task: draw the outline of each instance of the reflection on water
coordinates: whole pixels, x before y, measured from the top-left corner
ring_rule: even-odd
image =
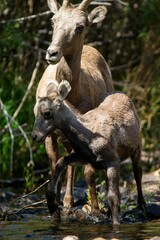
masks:
[[[48,240],[52,239],[57,240],[62,240],[64,236],[70,235],[74,235],[78,236],[80,240],[91,240],[97,237],[102,237],[108,239],[116,238],[125,240],[146,239],[156,236],[160,236],[160,220],[145,223],[123,224],[119,226],[113,226],[108,223],[101,223],[95,224],[92,222],[86,221],[82,222],[72,221],[61,221],[61,223],[53,224],[50,219],[45,219],[40,216],[33,217],[33,214],[31,218],[25,218],[25,220],[10,222],[0,222],[0,239],[6,240],[11,239],[17,240],[26,238],[33,239]]]

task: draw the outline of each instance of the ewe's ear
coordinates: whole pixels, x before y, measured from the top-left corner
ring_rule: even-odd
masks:
[[[48,98],[55,99],[56,95],[57,97],[58,91],[58,83],[56,82],[49,82],[46,89],[46,94]]]
[[[61,6],[57,1],[58,0],[47,0],[48,6],[50,9],[54,14],[58,11]]]
[[[103,6],[99,6],[95,8],[94,8],[88,16],[88,19],[91,26],[93,23],[97,23],[103,21],[105,17],[107,12],[107,8]]]
[[[58,90],[59,98],[60,96],[61,100],[64,100],[67,96],[70,91],[71,91],[71,87],[68,81],[64,80],[63,79],[59,85]]]

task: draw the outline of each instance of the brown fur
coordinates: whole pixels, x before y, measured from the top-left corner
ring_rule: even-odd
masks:
[[[120,162],[131,156],[133,165],[133,169],[137,186],[138,196],[138,205],[143,209],[145,202],[143,197],[141,184],[142,172],[140,165],[140,130],[138,118],[135,108],[131,100],[124,93],[117,93],[107,94],[102,103],[96,108],[83,115],[80,114],[76,115],[63,100],[66,98],[70,90],[69,82],[65,81],[60,84],[56,83],[49,84],[47,91],[48,92],[47,97],[37,102],[35,108],[35,124],[33,132],[33,136],[36,141],[43,141],[53,130],[57,128],[61,130],[69,140],[74,150],[69,156],[59,159],[56,166],[55,172],[53,175],[50,189],[47,193],[48,205],[51,214],[56,210],[57,204],[52,198],[56,193],[56,188],[58,179],[65,167],[69,164],[78,163],[85,164],[90,163],[95,169],[105,169],[107,174],[108,186],[108,201],[112,216],[113,224],[119,224],[118,211],[120,204],[119,182],[120,166]],[[49,93],[54,91],[57,92],[57,96],[49,94]],[[47,112],[49,115],[45,116]],[[57,90],[55,88],[56,85]]]
[[[97,50],[92,47],[84,45],[84,40],[85,34],[91,24],[101,21],[105,18],[106,11],[105,7],[97,7],[88,16],[86,9],[90,1],[83,1],[80,5],[80,7],[76,7],[68,3],[61,6],[54,0],[48,0],[48,5],[55,14],[52,19],[52,24],[54,24],[54,30],[51,44],[47,50],[46,59],[51,65],[48,66],[43,75],[40,81],[37,89],[36,98],[37,100],[45,96],[45,88],[49,81],[56,79],[60,82],[61,80],[66,79],[70,82],[72,89],[67,98],[67,100],[71,103],[82,113],[84,113],[98,106],[102,99],[105,92],[112,92],[114,89],[111,74],[108,66],[102,55]],[[46,139],[45,143],[50,162],[52,172],[54,172],[55,164],[58,158],[58,146],[57,139],[60,135],[56,132]],[[99,212],[98,202],[97,201],[95,192],[94,171],[88,164],[86,167],[85,174],[87,177],[87,182],[89,186],[92,203],[92,212]],[[66,194],[71,196],[64,196],[64,205],[72,206],[73,204],[73,179],[73,168],[68,171],[68,180],[71,184],[67,184]],[[64,138],[60,138],[68,152],[70,152],[71,148]],[[84,28],[82,32],[75,34],[79,26]],[[71,199],[69,201],[65,199]]]

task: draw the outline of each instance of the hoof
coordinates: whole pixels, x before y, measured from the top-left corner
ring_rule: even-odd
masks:
[[[47,190],[46,195],[48,208],[51,215],[53,215],[56,211],[58,207],[58,203],[56,201],[56,194],[54,192],[48,191]]]
[[[60,208],[57,208],[53,215],[54,221],[61,221],[61,215]]]
[[[113,225],[115,226],[116,225],[120,225],[120,224],[119,220],[113,220]]]
[[[69,195],[65,195],[63,200],[63,204],[64,208],[70,208],[71,209],[74,205],[74,200],[73,196]]]

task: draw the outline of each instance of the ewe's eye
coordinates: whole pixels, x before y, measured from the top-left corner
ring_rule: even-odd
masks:
[[[83,25],[80,25],[76,27],[76,33],[81,33],[83,31],[84,27]]]
[[[51,118],[52,114],[50,111],[47,111],[43,113],[44,118],[47,119]]]

